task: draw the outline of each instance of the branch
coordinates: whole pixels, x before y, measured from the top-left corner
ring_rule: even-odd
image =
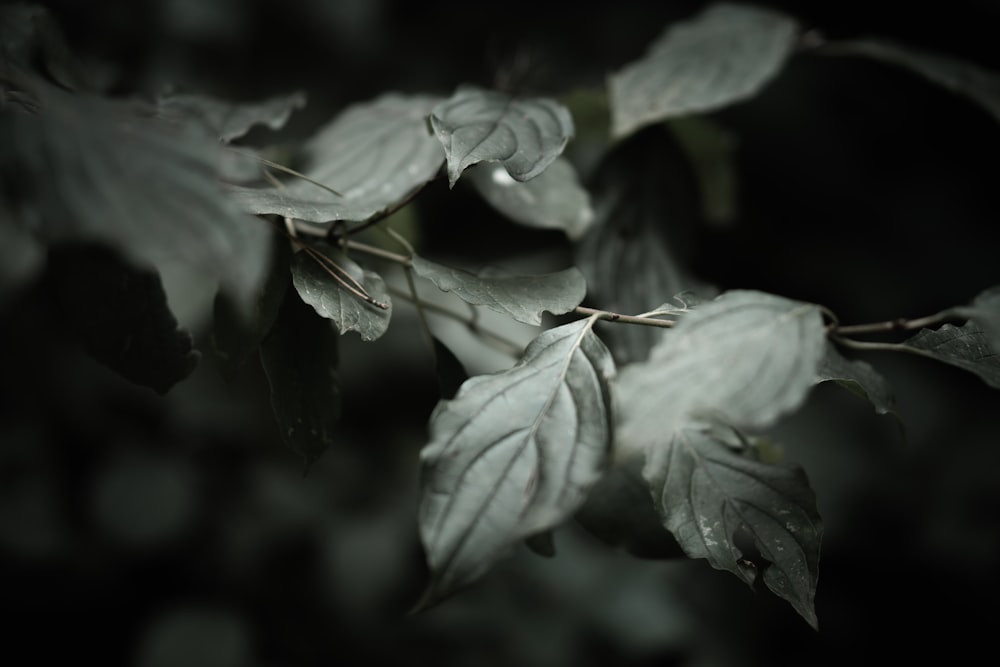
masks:
[[[829,328],[829,334],[839,337],[864,334],[889,333],[916,330],[937,325],[950,320],[965,319],[956,313],[954,309],[949,308],[929,316],[909,320],[902,318],[880,322],[854,325],[843,325],[835,324]]]
[[[604,321],[615,322],[667,328],[673,327],[677,322],[673,320],[662,320],[652,316],[658,313],[645,314],[636,316],[632,316],[601,310],[585,307],[575,307],[574,312],[581,315],[592,316]]]

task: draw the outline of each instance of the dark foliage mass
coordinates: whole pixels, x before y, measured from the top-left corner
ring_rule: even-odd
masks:
[[[1000,9],[985,1],[898,8],[867,3],[462,3],[439,0],[50,2],[0,4],[0,573],[4,663],[240,667],[276,665],[821,665],[905,663],[939,652],[955,663],[990,653],[1000,558],[1000,302],[995,197],[1000,136],[1000,57],[993,45]]]

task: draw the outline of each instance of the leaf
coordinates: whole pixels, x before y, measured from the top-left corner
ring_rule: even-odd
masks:
[[[452,188],[465,168],[482,161],[499,161],[514,180],[523,182],[538,176],[560,155],[574,131],[572,119],[567,109],[556,101],[546,98],[516,99],[504,93],[464,85],[450,98],[435,107],[430,117],[431,127],[445,150],[449,182]]]
[[[691,19],[671,26],[650,46],[646,55],[610,76],[608,83],[612,114],[612,135],[623,137],[646,125],[679,116],[712,111],[752,97],[777,75],[795,45],[798,27],[794,19],[771,10],[744,5],[722,3],[710,6]]]
[[[593,217],[589,194],[580,184],[572,164],[566,158],[558,157],[538,176],[526,182],[518,182],[511,177],[502,164],[493,163],[480,165],[469,172],[470,181],[482,197],[492,206],[510,219],[530,227],[560,229],[571,239],[578,239],[592,223]]]
[[[11,224],[13,215],[3,209],[0,200],[0,308],[7,304],[7,300],[43,271],[45,260],[45,247],[25,229]]]
[[[270,401],[282,439],[289,448],[303,458],[306,472],[335,441],[335,430],[341,415],[341,395],[337,369],[339,358],[337,329],[329,320],[319,317],[288,289],[274,325],[260,346],[260,358],[270,389]]]
[[[37,84],[43,105],[37,115],[8,110],[0,114],[0,197],[0,210],[16,212],[17,218],[0,223],[14,225],[45,242],[76,241],[105,243],[121,252],[138,267],[160,266],[181,261],[211,289],[220,282],[241,307],[249,308],[266,274],[271,231],[265,222],[243,214],[224,195],[214,176],[222,146],[193,127],[139,115],[142,109],[138,104],[70,94]]]
[[[586,277],[589,298],[601,308],[629,315],[650,311],[666,299],[684,291],[709,292],[704,284],[691,275],[684,260],[691,254],[692,239],[698,224],[699,205],[694,177],[676,142],[664,127],[653,127],[643,131],[616,145],[602,161],[590,185],[595,212],[594,224],[574,248],[575,263]],[[602,334],[620,363],[645,359],[651,347],[659,340],[660,331],[651,327],[612,327]]]
[[[255,126],[262,125],[276,131],[283,127],[294,110],[303,108],[306,103],[306,95],[302,90],[287,95],[275,96],[258,102],[238,103],[219,99],[203,95],[187,94],[164,95],[157,100],[158,109],[168,117],[173,116],[188,117],[203,123],[208,130],[217,135],[222,142],[229,143],[243,136]]]
[[[934,359],[968,371],[977,375],[990,386],[1000,389],[1000,358],[997,353],[990,345],[990,337],[974,322],[968,322],[960,327],[945,323],[938,330],[924,329],[899,345],[901,349]]]
[[[797,467],[766,464],[740,455],[709,429],[685,427],[670,436],[667,445],[650,453],[643,473],[648,482],[665,527],[676,537],[682,549],[690,558],[706,558],[713,568],[730,571],[751,586],[757,577],[757,568],[739,545],[743,533],[748,533],[755,548],[768,563],[763,572],[763,580],[769,589],[792,604],[793,608],[815,628],[817,624],[814,601],[823,528],[816,508],[814,495],[802,470]]]
[[[667,330],[647,361],[628,365],[618,378],[622,422],[619,434],[624,446],[643,450],[663,446],[664,437],[691,419],[716,419],[739,428],[764,428],[800,405],[813,384],[827,342],[819,307],[758,291],[732,290],[686,314],[673,329]]]
[[[585,503],[575,515],[577,522],[589,532],[610,546],[622,548],[634,557],[652,559],[678,558],[684,555],[673,536],[664,527],[650,495],[649,485],[642,477],[640,459],[633,457],[611,467],[598,483],[592,488]]]
[[[520,541],[554,527],[570,517],[584,502],[588,489],[598,480],[604,469],[611,440],[609,381],[615,371],[609,352],[592,332],[593,318],[547,330],[530,343],[521,361],[508,371],[473,377],[464,383],[455,399],[439,402],[430,420],[430,442],[421,453],[421,499],[419,513],[420,532],[431,571],[431,580],[419,608],[429,606],[478,578]]]
[[[261,287],[253,309],[249,314],[241,313],[224,293],[217,293],[213,306],[213,325],[211,335],[212,347],[224,378],[229,382],[234,382],[247,360],[258,353],[259,346],[275,321],[287,290],[290,285],[290,267],[291,253],[287,241],[275,239],[272,268],[267,279]]]
[[[1000,121],[1000,74],[952,56],[929,52],[881,39],[861,39],[824,43],[817,49],[817,53],[835,55],[862,56],[907,69],[954,93],[962,95],[979,105]]]
[[[302,300],[313,307],[319,315],[334,321],[341,334],[356,330],[364,341],[376,340],[387,330],[391,316],[391,301],[382,278],[376,273],[366,270],[341,252],[326,246],[320,246],[323,250],[319,254],[333,261],[340,269],[327,268],[312,254],[302,251],[296,253],[292,260],[292,277],[294,286]],[[348,291],[334,276],[361,286],[375,300],[381,303],[385,308],[377,306]]]
[[[366,221],[401,203],[435,177],[445,159],[439,143],[428,131],[426,118],[441,98],[429,96],[405,96],[394,93],[386,93],[372,101],[349,107],[316,133],[305,145],[305,164],[300,170],[309,178],[338,192],[339,196],[313,183],[299,179],[291,181],[281,188],[250,188],[234,186],[230,188],[231,196],[246,210],[255,214],[272,214],[319,223],[335,221]]]
[[[42,70],[52,81],[69,90],[76,91],[94,90],[93,83],[72,53],[58,23],[47,8],[40,5],[25,3],[17,3],[0,7],[0,67],[12,65],[28,70]]]
[[[556,555],[556,551],[554,537],[552,530],[547,530],[525,538],[525,545],[535,554],[545,558],[551,558]]]
[[[669,124],[670,129],[692,166],[697,178],[702,214],[707,224],[719,227],[726,227],[732,224],[737,217],[739,180],[735,154],[737,145],[736,136],[706,116],[690,116],[673,119]]]
[[[871,403],[877,414],[892,414],[898,417],[892,390],[885,378],[869,364],[861,360],[848,360],[831,344],[827,343],[825,353],[816,371],[816,383],[832,381]]]
[[[1000,351],[1000,286],[994,286],[980,293],[969,306],[963,306],[955,309],[956,314],[971,319],[984,333],[988,341],[989,346],[995,351]]]
[[[131,266],[112,251],[102,246],[60,246],[49,250],[48,278],[66,327],[76,335],[91,356],[129,381],[152,389],[163,395],[177,383],[190,375],[198,363],[199,355],[188,332],[180,329],[170,309],[158,274]]]
[[[573,267],[558,272],[538,275],[492,276],[479,276],[463,270],[443,266],[414,255],[412,259],[412,266],[417,275],[430,280],[441,290],[451,292],[470,304],[485,306],[497,312],[508,315],[518,321],[533,325],[541,324],[543,311],[559,314],[568,313],[578,306],[586,294],[586,282],[579,270]]]

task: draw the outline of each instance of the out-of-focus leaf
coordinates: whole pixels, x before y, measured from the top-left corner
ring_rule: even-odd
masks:
[[[556,555],[556,551],[553,532],[552,530],[547,530],[528,537],[524,539],[525,544],[531,551],[540,556],[547,558],[551,558]]]
[[[275,238],[271,272],[261,287],[252,311],[247,314],[241,313],[227,296],[221,292],[216,295],[213,310],[212,346],[222,374],[227,381],[233,382],[248,359],[255,355],[262,340],[267,334],[276,318],[284,296],[290,284],[290,271],[291,251],[286,240]]]
[[[772,10],[746,5],[722,3],[710,6],[692,19],[668,27],[664,34],[651,45],[646,55],[610,76],[609,83],[613,136],[624,137],[643,126],[678,116],[715,110],[752,97],[779,72],[794,46],[798,30],[796,20]]]
[[[441,290],[453,293],[470,304],[484,306],[527,324],[538,325],[542,323],[542,313],[546,311],[556,314],[568,313],[578,306],[586,294],[586,282],[581,272],[574,267],[553,273],[540,275],[482,276],[437,264],[415,255],[412,259],[413,269],[418,275],[431,281]]]
[[[992,387],[1000,389],[1000,356],[995,349],[990,346],[991,338],[973,320],[959,327],[951,324],[944,324],[938,330],[924,329],[901,344],[902,349],[946,363],[974,373]]]
[[[869,364],[861,360],[848,360],[832,345],[827,343],[825,354],[818,365],[816,383],[832,381],[871,403],[877,414],[892,414],[897,416],[893,392],[886,379]]]
[[[182,261],[203,280],[207,290],[220,283],[241,308],[250,308],[268,267],[270,230],[265,222],[242,213],[224,194],[215,178],[221,145],[190,124],[170,124],[147,115],[139,105],[87,96],[74,96],[54,88],[46,88],[39,84],[42,106],[37,114],[28,114],[9,109],[0,115],[0,210],[13,211],[18,217],[0,223],[16,226],[43,241],[97,241],[115,248],[141,268]]]
[[[587,279],[589,300],[597,307],[628,315],[647,312],[679,293],[691,290],[711,296],[707,287],[691,275],[684,262],[691,249],[691,238],[698,223],[698,198],[694,178],[676,143],[663,127],[652,127],[620,143],[604,158],[590,185],[595,213],[595,223],[574,248],[575,262]],[[602,334],[620,364],[645,359],[650,349],[660,339],[660,332],[651,326],[606,327]]]
[[[435,107],[430,118],[433,129],[445,150],[449,182],[452,187],[466,168],[481,161],[499,161],[515,181],[526,181],[539,175],[560,155],[574,131],[572,119],[567,109],[557,102],[547,98],[518,99],[499,92],[464,85],[451,97]]]
[[[45,247],[25,229],[11,224],[12,215],[0,207],[0,308],[4,305],[5,301],[40,273],[44,267]]]
[[[160,112],[168,117],[177,116],[195,119],[204,124],[207,130],[217,135],[222,142],[228,143],[243,136],[255,126],[263,125],[273,130],[279,130],[285,125],[292,112],[305,106],[307,97],[303,91],[297,91],[291,94],[272,97],[261,101],[237,103],[202,95],[188,94],[167,95],[160,98],[157,103]]]
[[[391,317],[391,301],[382,278],[376,273],[364,269],[340,251],[326,246],[319,246],[315,249],[339,268],[335,268],[328,262],[321,262],[315,255],[303,250],[293,256],[291,265],[293,283],[302,301],[312,306],[320,316],[333,320],[341,334],[356,330],[364,341],[376,340],[387,330]],[[368,302],[345,287],[344,282],[350,283],[356,291],[359,286],[385,308]]]
[[[751,290],[732,290],[684,315],[673,329],[664,330],[662,341],[655,347],[647,361],[628,365],[619,376],[620,442],[626,449],[634,447],[644,451],[663,446],[664,434],[672,432],[693,419],[717,420],[742,428],[765,428],[800,405],[815,382],[817,370],[827,344],[820,309],[815,305]]]
[[[587,229],[593,220],[593,214],[588,193],[580,184],[572,164],[560,156],[541,174],[525,183],[515,181],[501,164],[492,163],[480,165],[469,172],[469,179],[477,191],[496,209],[513,220],[529,227],[561,229],[572,240],[578,239]]]
[[[442,399],[452,399],[462,384],[468,379],[468,374],[460,361],[450,349],[435,336],[433,342],[436,372]]]
[[[969,306],[963,306],[955,309],[956,314],[971,319],[984,333],[991,348],[995,351],[1000,352],[1000,286],[994,286],[980,293]]]
[[[649,485],[642,477],[641,458],[631,457],[611,467],[602,478],[591,490],[585,503],[575,515],[575,520],[589,532],[609,545],[623,549],[635,557],[654,559],[677,558],[684,555],[674,537],[664,527],[650,495]]]
[[[148,387],[161,394],[165,393],[178,382],[189,376],[196,366],[199,358],[189,333],[178,328],[176,320],[170,310],[158,275],[154,272],[133,267],[104,246],[65,246],[52,248],[49,254],[48,277],[68,329],[76,334],[93,357],[131,382]]]
[[[92,81],[71,52],[58,24],[47,8],[37,4],[25,3],[14,3],[0,6],[0,69],[12,65],[27,70],[36,70],[39,64],[52,81],[70,90],[77,91],[93,90]]]
[[[303,457],[306,472],[335,441],[335,431],[341,415],[341,394],[337,371],[339,338],[336,327],[330,320],[320,317],[288,288],[276,320],[260,346],[261,361],[270,387],[272,407],[282,439],[292,451]]]
[[[394,93],[387,93],[374,100],[349,107],[316,133],[305,145],[304,165],[298,170],[311,179],[336,191],[338,195],[305,180],[295,179],[278,188],[251,188],[232,186],[231,195],[245,210],[257,214],[272,214],[319,223],[341,220],[364,221],[381,214],[404,201],[436,176],[445,158],[439,142],[428,130],[426,118],[441,98],[428,96],[405,96]]]
[[[862,56],[905,68],[954,93],[962,95],[981,106],[1000,121],[1000,74],[971,63],[949,55],[934,53],[880,39],[861,39],[823,43],[816,52],[834,55],[853,55]]]
[[[603,474],[611,441],[609,381],[615,371],[609,352],[591,330],[592,320],[586,319],[548,330],[531,342],[520,362],[508,371],[474,377],[465,382],[454,399],[440,402],[430,419],[431,440],[421,453],[421,498],[419,514],[420,532],[431,571],[431,581],[418,608],[428,607],[478,578],[516,544],[569,518],[583,504],[588,490]]]
[[[738,172],[735,161],[736,137],[706,116],[691,116],[674,119],[669,126],[686,155],[696,174],[699,187],[702,213],[706,223],[719,227],[729,226],[737,216],[738,196]]]
[[[797,467],[765,464],[742,455],[730,447],[712,429],[689,426],[663,437],[663,445],[650,452],[643,473],[649,484],[664,525],[676,538],[681,547],[690,558],[706,558],[714,568],[730,571],[748,584],[754,584],[758,568],[738,544],[745,533],[759,553],[768,563],[763,572],[763,581],[774,593],[786,600],[815,628],[817,624],[814,602],[823,527],[815,505],[815,498],[803,471]]]

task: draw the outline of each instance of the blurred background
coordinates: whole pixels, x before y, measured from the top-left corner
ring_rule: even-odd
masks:
[[[68,659],[141,667],[364,665],[826,665],[908,662],[940,649],[953,661],[991,650],[1000,582],[1000,396],[976,377],[926,359],[865,355],[893,384],[904,428],[838,387],[818,386],[802,411],[779,425],[771,436],[810,476],[826,526],[816,607],[821,631],[811,630],[787,604],[699,561],[640,559],[601,542],[572,523],[555,532],[557,556],[546,560],[523,548],[470,590],[423,614],[406,616],[427,576],[416,532],[416,461],[438,393],[432,357],[411,312],[400,306],[388,333],[373,344],[342,336],[343,420],[337,444],[303,477],[300,459],[280,444],[260,367],[251,366],[237,385],[226,385],[206,353],[196,373],[163,396],[129,384],[87,357],[66,332],[39,286],[0,311],[0,628],[6,664],[60,664]],[[828,305],[846,324],[925,315],[966,301],[1000,281],[996,225],[1000,124],[983,109],[900,69],[866,60],[801,54],[757,98],[710,115],[735,138],[739,212],[727,225],[701,225],[692,242],[691,269],[721,288],[753,288]],[[113,95],[154,95],[167,86],[246,102],[302,89],[310,100],[282,132],[253,134],[247,141],[295,143],[347,106],[389,90],[449,94],[461,83],[506,84],[555,98],[602,86],[608,73],[639,57],[668,23],[694,15],[706,2],[504,3],[384,0],[111,0],[46,2],[72,45]],[[832,39],[879,35],[1000,71],[998,2],[970,1],[948,3],[766,2]],[[472,192],[437,180],[410,207],[420,246],[430,256],[494,265],[520,261],[532,253],[568,256],[564,236],[511,225]],[[500,361],[465,357],[469,371],[490,370]],[[194,331],[203,351],[208,331]]]

